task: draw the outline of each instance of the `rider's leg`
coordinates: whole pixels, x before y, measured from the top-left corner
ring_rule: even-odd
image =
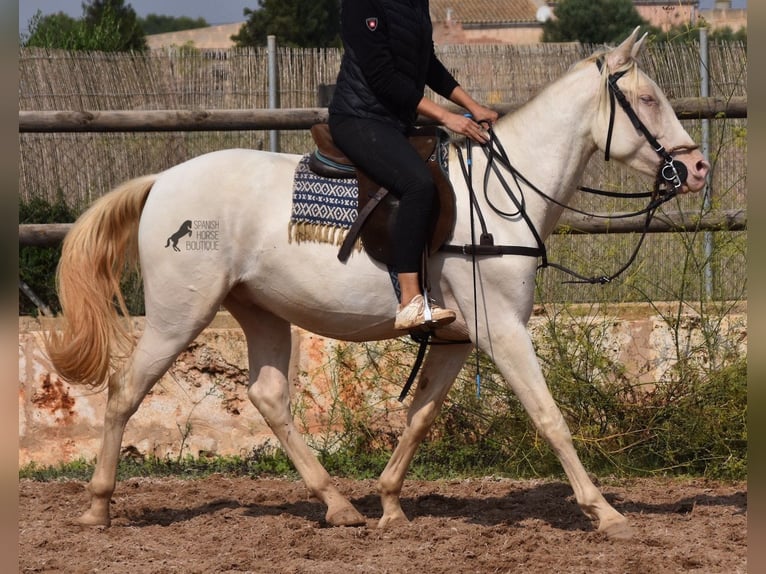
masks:
[[[404,133],[394,125],[371,119],[346,117],[342,118],[330,117],[330,129],[334,140],[340,149],[375,182],[389,190],[399,201],[393,241],[395,264],[402,292],[395,327],[399,329],[411,329],[427,324],[431,326],[444,325],[454,320],[455,312],[443,309],[434,304],[429,306],[426,298],[422,295],[418,277],[422,255],[428,239],[428,227],[436,195],[436,188],[430,171]]]

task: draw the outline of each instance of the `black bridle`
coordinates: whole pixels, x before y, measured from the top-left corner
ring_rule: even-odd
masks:
[[[609,75],[607,79],[610,99],[610,116],[605,149],[605,161],[610,161],[610,149],[615,117],[615,100],[625,112],[635,129],[641,132],[647,141],[664,162],[660,166],[656,180],[658,185],[663,182],[672,186],[676,193],[680,190],[688,175],[688,170],[682,162],[673,159],[672,155],[662,146],[637,115],[624,93],[616,83],[628,70],[623,70]],[[600,72],[603,68],[603,59],[597,59],[596,64]],[[690,150],[686,146],[684,150]]]
[[[607,82],[610,99],[610,114],[604,160],[609,161],[616,106],[615,101],[620,105],[636,129],[640,131],[662,161],[655,179],[654,189],[650,192],[622,193],[601,190],[580,186],[578,190],[597,195],[621,198],[649,198],[649,204],[641,210],[616,216],[606,216],[589,213],[569,206],[555,199],[538,188],[512,165],[502,145],[491,126],[488,127],[489,141],[481,147],[487,159],[487,165],[484,175],[484,194],[488,205],[499,215],[507,217],[521,217],[526,223],[536,242],[537,247],[502,245],[495,245],[480,209],[472,183],[472,145],[469,139],[466,146],[467,162],[463,156],[461,148],[457,147],[462,172],[467,184],[471,201],[471,244],[442,246],[442,251],[473,256],[508,255],[520,255],[540,258],[538,269],[548,267],[556,268],[576,278],[572,283],[604,284],[609,283],[621,274],[633,263],[644,240],[656,210],[679,193],[688,176],[686,165],[672,157],[671,153],[662,146],[641,120],[617,83],[627,70],[608,75]],[[590,277],[584,276],[559,264],[549,262],[544,242],[527,213],[521,182],[548,201],[568,210],[596,218],[626,218],[646,214],[641,237],[629,260],[614,274]],[[515,213],[507,213],[494,206],[487,195],[487,186],[490,172],[494,172],[516,209]],[[502,173],[501,167],[511,176],[518,191],[518,196],[513,191]],[[474,217],[477,216],[482,230],[479,242],[475,241]],[[603,72],[603,63],[601,59],[595,62],[599,70]]]
[[[627,70],[608,75],[607,81],[610,98],[610,116],[605,149],[605,160],[609,161],[616,106],[615,100],[625,112],[633,125],[645,138],[662,160],[651,192],[620,193],[579,186],[578,190],[597,195],[621,198],[649,198],[648,206],[638,211],[617,216],[606,216],[587,213],[562,203],[540,190],[512,165],[501,143],[492,128],[488,126],[489,142],[481,147],[487,158],[487,165],[484,175],[484,193],[487,204],[498,214],[504,217],[521,217],[526,223],[537,244],[537,247],[505,245],[495,245],[492,234],[488,232],[472,183],[472,141],[467,139],[465,159],[460,146],[456,146],[461,168],[470,195],[471,244],[459,245],[442,245],[441,251],[471,256],[473,260],[474,276],[474,305],[477,305],[476,256],[516,255],[540,258],[539,268],[554,267],[576,278],[572,283],[604,284],[609,283],[621,274],[633,263],[648,232],[651,221],[657,209],[679,193],[688,176],[688,170],[682,162],[673,159],[672,154],[663,147],[640,119],[617,83]],[[578,213],[598,218],[625,218],[646,214],[645,224],[640,238],[630,258],[619,270],[608,276],[586,277],[559,264],[549,262],[544,242],[525,209],[525,198],[520,183],[527,186],[549,202]],[[491,203],[487,190],[490,171],[494,172],[516,209],[514,213],[504,212]],[[430,340],[430,333],[412,337],[420,344],[416,362],[399,398],[403,401],[416,376]],[[499,169],[502,168],[511,175],[518,191],[518,198]],[[480,377],[479,358],[477,353],[476,364],[477,396],[480,392]],[[476,243],[475,222],[477,218],[481,227],[480,240]],[[599,71],[603,71],[603,62],[599,58],[596,62]],[[478,312],[474,313],[477,323],[475,329],[478,334]]]

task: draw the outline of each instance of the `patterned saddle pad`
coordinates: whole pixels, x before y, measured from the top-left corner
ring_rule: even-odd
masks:
[[[314,242],[327,243],[340,246],[358,216],[358,199],[359,185],[356,177],[342,179],[328,178],[317,174],[309,168],[309,154],[305,154],[299,162],[294,174],[292,210],[289,226],[289,241],[297,243],[306,242]],[[445,138],[438,143],[435,159],[444,175],[444,180],[449,184],[447,177],[448,169],[449,141]],[[357,239],[356,248],[360,251],[363,247],[361,241]]]
[[[320,176],[310,170],[308,166],[309,155],[307,154],[300,160],[294,175],[292,212],[289,227],[289,239],[297,243],[311,241],[341,245],[346,233],[357,217],[358,192],[358,183],[356,178],[340,179],[331,179]]]

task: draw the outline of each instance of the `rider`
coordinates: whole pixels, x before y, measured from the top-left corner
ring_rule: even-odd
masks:
[[[420,291],[418,274],[427,239],[427,230],[436,192],[431,173],[406,138],[420,114],[435,120],[449,129],[482,144],[488,140],[487,134],[478,122],[495,123],[498,113],[477,103],[457,82],[435,55],[428,0],[343,0],[341,10],[341,33],[344,51],[333,97],[329,107],[329,127],[336,145],[370,177],[400,200],[393,241],[395,265],[401,292],[395,323],[395,329],[409,330],[427,324],[431,327],[446,325],[455,319],[455,312],[429,302],[431,321],[427,321],[424,296]],[[470,114],[454,113],[423,95],[426,85],[438,94],[465,108]]]

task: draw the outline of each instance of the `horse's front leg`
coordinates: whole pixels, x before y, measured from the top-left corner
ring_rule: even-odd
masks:
[[[405,476],[417,449],[435,420],[452,385],[471,349],[471,345],[461,345],[432,346],[424,362],[412,403],[409,409],[406,425],[398,444],[379,479],[379,488],[383,510],[378,526],[382,527],[399,522],[409,522],[401,507],[400,496]]]
[[[492,340],[493,361],[520,401],[538,430],[549,443],[558,457],[573,488],[576,499],[583,512],[598,524],[598,530],[604,532],[611,538],[627,538],[632,535],[627,519],[611,506],[591,481],[576,452],[568,426],[552,396],[543,376],[531,339],[525,327],[519,324],[514,327],[506,328]]]

